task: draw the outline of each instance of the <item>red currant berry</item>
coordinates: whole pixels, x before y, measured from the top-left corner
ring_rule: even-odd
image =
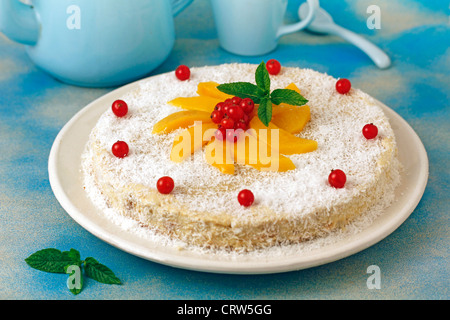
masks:
[[[226,129],[222,127],[220,127],[216,130],[215,135],[215,139],[217,139],[219,141],[223,141],[226,135]]]
[[[225,100],[224,103],[224,104],[228,105],[232,105],[233,104],[232,99],[233,98],[229,98]]]
[[[346,181],[346,177],[345,173],[341,170],[339,169],[335,169],[337,170],[332,170],[328,177],[328,181],[331,186],[337,188],[343,188],[345,185]]]
[[[246,114],[244,114],[243,118],[240,120],[243,121],[248,127],[248,125],[250,121],[250,117]]]
[[[171,193],[174,188],[174,181],[171,177],[167,176],[163,176],[165,177],[161,177],[157,182],[157,187],[158,191],[162,194],[167,194]]]
[[[242,100],[242,98],[236,96],[232,98],[231,101],[233,104],[238,105],[239,105],[239,104]]]
[[[236,143],[240,138],[244,131],[241,129],[230,129],[226,130],[226,138],[229,142]]]
[[[218,103],[215,107],[215,110],[219,111],[224,112],[224,104],[225,106],[224,102],[222,102]]]
[[[235,129],[240,129],[244,131],[248,130],[247,129],[247,124],[245,122],[241,121],[237,122],[235,125]]]
[[[374,139],[378,134],[378,130],[377,126],[376,126],[371,123],[369,124],[367,124],[363,127],[362,132],[365,138],[368,139]]]
[[[223,108],[223,112],[225,116],[228,116],[228,111],[229,109],[232,105],[230,103],[224,102]]]
[[[122,141],[118,141],[112,145],[112,151],[113,155],[119,158],[123,158],[127,156],[129,152],[129,148],[126,142]]]
[[[280,62],[274,59],[270,59],[267,63],[266,65],[267,71],[268,69],[269,74],[274,75],[278,75],[281,70],[281,66]]]
[[[250,114],[254,109],[254,103],[252,99],[248,98],[244,98],[239,105],[241,107],[245,114]]]
[[[234,127],[234,120],[229,118],[225,118],[221,120],[221,126],[225,129],[233,129]]]
[[[117,100],[113,102],[112,106],[112,110],[114,114],[118,117],[124,117],[128,112],[128,106],[126,102],[122,100]]]
[[[227,113],[228,117],[235,121],[236,122],[242,119],[244,115],[244,112],[241,107],[234,105],[233,105],[229,107]]]
[[[234,129],[229,129],[227,130],[226,131],[226,138],[228,141],[233,143],[237,141],[237,137],[235,135]]]
[[[190,78],[190,68],[185,65],[181,65],[176,68],[175,73],[176,76],[179,80],[184,81]]]
[[[214,110],[211,114],[211,118],[212,122],[217,124],[221,123],[221,122],[224,117],[224,115],[222,111]]]
[[[339,79],[336,83],[336,90],[341,94],[345,94],[349,92],[351,88],[351,83],[348,79],[342,78],[344,79]]]
[[[238,201],[242,206],[247,207],[251,206],[252,205],[254,201],[254,197],[253,193],[249,190],[247,189],[243,189],[245,190],[240,191],[237,198],[238,198]]]

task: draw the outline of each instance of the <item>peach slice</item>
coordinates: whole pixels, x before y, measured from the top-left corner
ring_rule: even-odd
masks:
[[[196,151],[200,149],[209,142],[217,129],[217,125],[211,122],[207,123],[198,122],[196,121],[193,126],[185,130],[173,139],[174,140],[170,156],[170,159],[175,162],[180,163],[191,155]]]
[[[267,127],[262,123],[258,117],[253,117],[250,123],[250,128],[254,129],[257,135],[258,141],[260,142],[262,141],[269,145],[274,142],[276,143],[278,142],[279,153],[287,155],[305,153],[310,152],[316,150],[318,146],[316,141],[301,138],[294,135],[290,133],[285,130],[280,128],[271,122],[269,124]],[[274,130],[278,130],[278,138],[272,135],[276,133],[277,131],[271,131]]]
[[[226,141],[220,141],[214,138],[211,142],[206,145],[205,150],[205,156],[207,163],[215,167],[225,174],[234,174],[235,171],[234,160],[232,159],[230,150],[234,147],[231,143]]]
[[[173,113],[156,123],[153,128],[153,133],[162,134],[169,133],[177,129],[182,128],[186,128],[194,124],[195,121],[199,121],[207,123],[211,123],[210,113],[201,111],[193,110],[187,111],[181,111]]]
[[[294,106],[283,103],[278,106],[274,106],[272,112],[272,123],[290,133],[295,134],[301,132],[307,123],[310,119],[310,108],[308,105],[298,106]],[[291,83],[285,88],[301,93],[300,90],[295,83]]]
[[[238,141],[234,145],[234,159],[236,163],[251,166],[260,171],[274,171],[283,172],[295,169],[296,168],[293,162],[288,158],[278,153],[277,150],[271,150],[271,147],[250,134],[246,133],[240,137]]]
[[[273,108],[272,115],[274,116],[280,114],[278,113],[282,113],[285,107],[296,108],[296,106],[291,105],[283,103],[279,104],[281,105],[274,105]],[[295,83],[291,83],[286,87],[284,88],[287,89],[293,90],[300,94],[301,92],[300,90]]]
[[[299,89],[295,83],[293,83],[289,84],[286,88],[287,89],[293,90],[299,93],[301,93],[300,89]]]
[[[223,99],[206,96],[197,96],[193,97],[179,97],[172,100],[168,102],[168,104],[185,109],[206,112],[211,113],[214,109],[214,108],[218,103],[223,101]]]
[[[225,93],[224,93],[217,89],[218,83],[211,81],[209,82],[203,82],[199,83],[197,89],[197,93],[201,96],[206,96],[218,99],[222,101],[224,101],[229,98],[230,98],[234,97]]]
[[[304,128],[310,119],[310,109],[308,105],[297,107],[299,106],[282,106],[276,107],[277,112],[273,116],[271,122],[277,126],[282,128],[288,132],[294,134],[301,132]]]

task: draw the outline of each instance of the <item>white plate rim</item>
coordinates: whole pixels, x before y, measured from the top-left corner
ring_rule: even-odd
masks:
[[[95,236],[111,245],[136,256],[155,262],[179,268],[206,272],[236,274],[262,274],[275,273],[299,270],[317,266],[336,261],[366,249],[380,241],[396,230],[410,215],[415,209],[423,195],[428,181],[429,163],[425,147],[419,137],[409,124],[397,113],[382,103],[378,101],[380,106],[390,120],[396,134],[401,130],[408,135],[408,146],[414,154],[416,164],[412,173],[408,172],[408,179],[413,180],[414,184],[408,185],[407,189],[412,186],[411,190],[401,195],[401,199],[404,204],[399,212],[392,214],[377,227],[367,232],[363,231],[354,239],[339,244],[339,248],[333,251],[324,249],[316,251],[300,256],[291,256],[281,259],[258,261],[225,261],[201,255],[191,254],[171,248],[156,248],[153,244],[145,245],[133,235],[128,234],[117,226],[104,227],[104,220],[101,224],[93,219],[92,213],[80,209],[80,198],[74,199],[74,192],[78,195],[85,190],[73,190],[73,186],[80,186],[80,182],[73,179],[80,179],[81,173],[78,168],[70,167],[60,168],[65,165],[60,161],[62,149],[67,148],[68,139],[73,139],[75,134],[79,135],[79,131],[75,132],[75,128],[82,127],[85,136],[89,133],[93,126],[83,126],[82,121],[93,113],[101,114],[106,110],[105,106],[109,102],[119,98],[129,91],[138,88],[141,82],[150,79],[146,78],[129,84],[105,94],[84,107],[69,120],[60,131],[55,139],[50,151],[48,163],[49,179],[52,190],[56,198],[65,211],[81,226]],[[64,181],[69,175],[69,171],[73,175],[71,183]],[[407,146],[398,144],[399,153]],[[81,158],[81,153],[76,153],[72,156]],[[81,201],[91,201],[86,197],[81,197]],[[73,170],[77,170],[78,178],[74,177]],[[402,173],[402,179],[407,177]]]

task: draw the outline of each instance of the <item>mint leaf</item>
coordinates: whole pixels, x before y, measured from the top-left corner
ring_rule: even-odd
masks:
[[[270,76],[265,65],[264,60],[258,67],[255,73],[255,80],[257,85],[265,94],[266,95],[270,93]]]
[[[248,82],[235,82],[233,83],[221,84],[216,88],[220,91],[230,95],[237,96],[241,98],[251,98],[255,104],[259,103],[261,98],[265,96],[265,93],[258,86]]]
[[[78,261],[80,264],[78,265],[81,265],[81,256],[79,252],[76,250],[72,248],[71,247],[70,251],[64,251],[63,254],[66,254],[75,261]]]
[[[77,294],[81,293],[83,285],[83,280],[81,280],[81,285],[80,287],[74,286],[69,288],[69,291],[73,293],[75,295],[79,295]],[[82,275],[81,278],[82,279],[83,279]]]
[[[262,123],[266,126],[268,126],[272,118],[272,104],[271,100],[267,98],[263,98],[260,102],[258,110],[258,116]]]
[[[82,291],[84,280],[82,269],[84,264],[85,275],[99,282],[107,284],[121,284],[121,282],[109,268],[100,263],[92,257],[88,257],[85,261],[82,261],[80,254],[77,250],[71,249],[68,251],[62,251],[52,248],[48,248],[36,252],[25,259],[26,263],[31,267],[42,271],[56,273],[65,273],[69,274],[69,278],[67,280],[67,287],[73,294],[77,295]]]
[[[270,96],[271,100],[274,104],[278,105],[281,103],[285,103],[291,105],[297,106],[301,106],[307,103],[309,101],[306,99],[300,94],[294,90],[288,89],[277,89],[272,92]]]
[[[116,277],[112,270],[100,263],[92,257],[89,257],[84,260],[86,276],[95,280],[102,283],[109,284],[121,284],[120,279]]]
[[[47,272],[56,273],[65,273],[65,267],[69,265],[77,264],[78,265],[82,263],[76,258],[76,254],[74,251],[68,252],[67,251],[63,252],[59,250],[50,248],[38,251],[24,260],[29,266],[38,270]]]
[[[65,267],[65,273],[69,274],[69,278],[67,280],[67,285],[70,291],[75,295],[79,294],[81,291],[83,287],[84,282],[83,277],[80,266],[74,265],[70,265]]]

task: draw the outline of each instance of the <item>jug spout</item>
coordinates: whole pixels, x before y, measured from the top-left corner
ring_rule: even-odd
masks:
[[[13,41],[28,45],[33,45],[37,43],[39,36],[39,24],[36,15],[32,6],[23,3],[18,0],[0,0],[0,31]]]

